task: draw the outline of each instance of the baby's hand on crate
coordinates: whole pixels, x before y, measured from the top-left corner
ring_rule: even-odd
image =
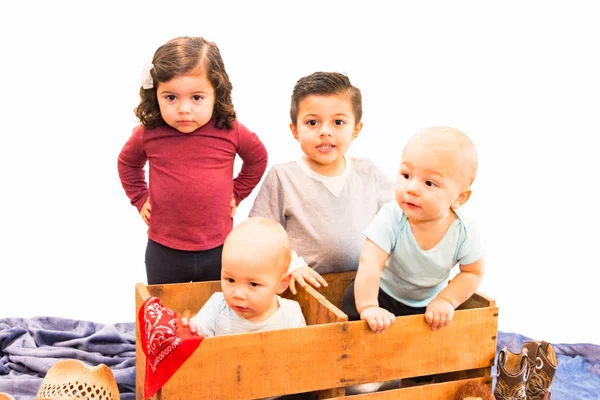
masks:
[[[431,327],[433,331],[440,329],[445,326],[449,325],[452,320],[454,312],[454,308],[452,304],[448,301],[442,298],[435,297],[429,304],[426,309],[425,316],[426,321]]]
[[[395,315],[388,311],[380,307],[376,306],[371,306],[366,308],[361,311],[360,316],[361,320],[365,320],[368,324],[371,330],[375,333],[381,333],[391,326],[395,321]]]
[[[204,336],[203,332],[199,328],[196,324],[192,317],[190,318],[190,310],[185,310],[178,319],[177,322],[176,337],[199,336]]]

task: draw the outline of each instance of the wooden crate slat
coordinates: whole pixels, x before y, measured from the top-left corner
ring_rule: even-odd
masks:
[[[299,301],[310,327],[206,338],[195,352],[153,399],[188,399],[192,396],[214,399],[247,399],[311,391],[315,399],[343,398],[345,386],[424,375],[448,373],[455,371],[476,371],[487,384],[495,355],[498,315],[494,300],[481,293],[476,293],[456,312],[452,324],[433,333],[421,315],[399,317],[388,332],[374,335],[363,321],[347,322],[347,316],[340,310],[342,297],[355,272],[325,275],[330,286],[321,289],[300,288],[297,297],[287,292],[283,296]],[[179,313],[186,309],[195,314],[214,291],[220,291],[220,281],[167,285],[136,285],[136,311],[140,308],[144,300],[155,295],[168,307]],[[350,397],[352,399],[384,399],[445,398],[469,377],[473,378],[473,373],[452,378],[447,382]],[[136,400],[142,399],[145,364],[145,357],[140,347],[136,345]],[[141,343],[138,329],[136,333],[137,343]]]
[[[242,398],[243,394],[249,398],[318,390],[356,384],[484,367],[489,367],[494,357],[494,351],[491,345],[494,341],[496,318],[492,316],[494,310],[477,309],[458,312],[452,324],[440,331],[432,332],[421,316],[400,317],[387,333],[373,335],[364,322],[339,323],[284,330],[236,335],[235,340],[224,336],[205,339],[193,356],[184,364],[172,379],[168,398],[178,392],[186,393],[195,386],[205,388],[207,398]]]
[[[484,383],[491,388],[491,380],[488,378],[475,378],[470,379],[418,386],[359,395],[344,397],[344,396],[332,398],[331,400],[339,400],[343,399],[350,400],[404,400],[427,399],[453,399],[459,387],[471,381]]]

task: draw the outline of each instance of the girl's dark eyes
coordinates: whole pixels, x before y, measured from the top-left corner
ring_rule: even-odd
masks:
[[[234,279],[230,278],[226,278],[226,281],[230,283],[234,283],[235,282]]]
[[[433,182],[428,180],[428,181],[425,182],[426,186],[432,187],[435,186],[435,182],[434,184]]]
[[[258,287],[259,285],[259,284],[255,282],[251,282],[250,285],[253,287]]]
[[[314,126],[318,125],[317,124],[317,121],[315,120],[309,120],[308,122],[307,120],[307,125]]]
[[[167,100],[172,101],[176,99],[177,98],[173,95],[167,95],[166,98]]]
[[[403,173],[402,175],[405,179],[409,179],[409,174],[407,173]]]
[[[202,100],[202,97],[199,95],[195,95],[192,97],[194,101],[198,101]]]
[[[337,126],[345,124],[345,121],[339,119],[334,121],[335,125],[339,125]]]

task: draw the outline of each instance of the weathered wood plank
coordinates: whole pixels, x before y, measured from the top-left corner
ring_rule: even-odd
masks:
[[[404,400],[427,399],[453,399],[455,394],[459,387],[471,381],[484,383],[491,388],[491,379],[487,378],[476,378],[470,379],[418,386],[359,395],[347,397],[342,396],[333,398],[330,400],[339,400],[343,399],[352,400]]]
[[[489,367],[494,357],[494,349],[490,346],[496,333],[496,318],[492,316],[495,310],[490,309],[458,310],[452,325],[433,333],[420,316],[399,317],[389,331],[382,334],[373,334],[363,321],[320,325],[285,330],[206,338],[197,350],[163,389],[163,395],[170,399],[184,399],[194,391],[201,390],[203,397],[214,399],[247,399],[340,387],[357,384],[485,367]]]
[[[373,334],[364,321],[344,322],[347,317],[340,309],[343,295],[355,272],[327,275],[328,287],[315,290],[311,287],[300,288],[297,296],[283,295],[299,302],[310,327],[207,338],[154,398],[174,400],[198,397],[214,399],[248,399],[311,391],[315,398],[343,397],[347,386],[357,384],[434,374],[443,374],[453,381],[360,396],[395,396],[391,397],[363,397],[369,399],[446,398],[448,393],[453,393],[464,374],[453,375],[448,372],[476,370],[476,375],[491,382],[489,376],[495,353],[498,313],[495,301],[478,292],[456,312],[451,325],[435,332],[426,324],[422,315],[399,317],[391,328],[383,334]],[[220,281],[183,284],[136,286],[136,310],[148,296],[156,296],[168,307],[179,313],[186,309],[195,314],[213,292],[220,290]],[[138,400],[142,398],[145,358],[138,344],[136,348],[136,387]],[[139,345],[139,328],[136,333]]]

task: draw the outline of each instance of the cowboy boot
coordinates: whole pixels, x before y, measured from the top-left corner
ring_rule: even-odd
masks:
[[[551,400],[550,387],[557,368],[558,363],[555,352],[550,344],[544,341],[540,342],[534,341],[523,342],[523,348],[527,349],[529,361],[529,376],[526,385],[527,400]]]
[[[526,393],[526,383],[529,371],[528,365],[527,348],[521,349],[521,353],[517,354],[511,352],[505,347],[498,353],[497,370],[497,379],[494,394],[496,400],[527,400]]]

